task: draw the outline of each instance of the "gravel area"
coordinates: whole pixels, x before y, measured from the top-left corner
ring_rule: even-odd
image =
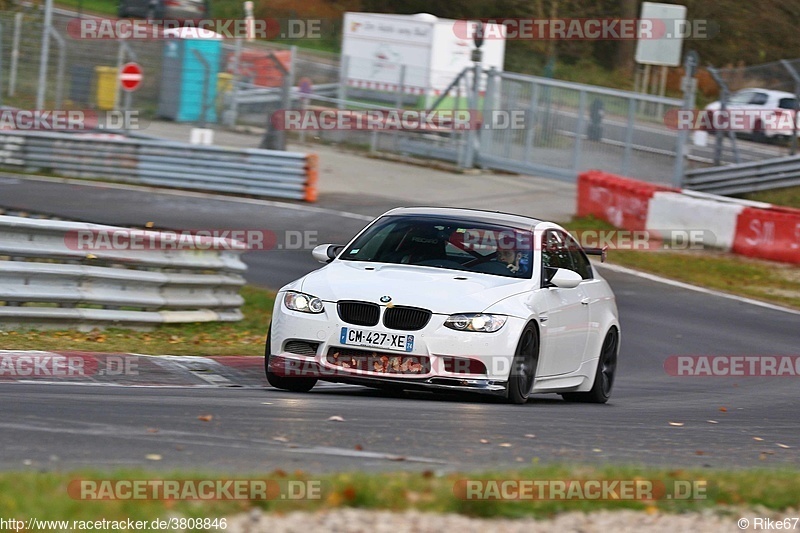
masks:
[[[294,512],[286,514],[263,514],[258,511],[229,518],[226,533],[301,533],[320,532],[389,533],[438,533],[444,531],[455,531],[459,533],[501,531],[505,533],[572,532],[589,533],[661,532],[666,533],[689,532],[732,532],[741,530],[737,525],[738,516],[748,516],[752,525],[752,514],[720,516],[711,511],[686,514],[666,514],[624,510],[618,511],[600,511],[587,514],[576,512],[563,513],[547,520],[521,519],[482,519],[453,514],[438,514],[409,511],[400,513],[347,508],[313,513],[305,512]],[[779,518],[778,514],[764,513],[774,518]]]

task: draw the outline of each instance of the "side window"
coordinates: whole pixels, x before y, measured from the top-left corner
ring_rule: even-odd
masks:
[[[544,231],[542,238],[542,286],[546,285],[550,278],[558,268],[562,268],[574,270],[571,258],[565,242],[564,237],[561,233],[553,230]]]
[[[574,267],[573,270],[580,274],[583,279],[593,279],[593,273],[590,261],[578,244],[570,235],[566,235],[567,243],[567,247]]]
[[[796,103],[796,99],[786,97],[788,98],[781,98],[779,101],[778,107],[782,109],[794,110]]]
[[[750,100],[749,104],[756,105],[762,105],[766,104],[768,100],[768,96],[766,93],[756,92]]]

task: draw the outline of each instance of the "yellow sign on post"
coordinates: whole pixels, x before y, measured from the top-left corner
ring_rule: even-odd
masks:
[[[102,66],[95,67],[96,89],[96,101],[97,109],[102,110],[113,110],[115,106],[116,95],[118,83],[118,72],[116,67]]]

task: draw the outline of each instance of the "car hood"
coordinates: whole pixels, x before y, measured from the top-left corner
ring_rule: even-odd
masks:
[[[439,314],[450,314],[464,312],[481,312],[498,301],[530,289],[531,281],[499,276],[428,267],[374,263],[337,261],[304,277],[300,290],[327,301],[358,300],[380,303],[381,296],[389,296],[393,304],[425,308]]]

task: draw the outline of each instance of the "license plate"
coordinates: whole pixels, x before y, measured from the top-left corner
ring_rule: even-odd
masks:
[[[340,339],[341,344],[393,350],[407,352],[412,352],[414,345],[414,335],[387,333],[356,329],[343,327],[341,330]]]

